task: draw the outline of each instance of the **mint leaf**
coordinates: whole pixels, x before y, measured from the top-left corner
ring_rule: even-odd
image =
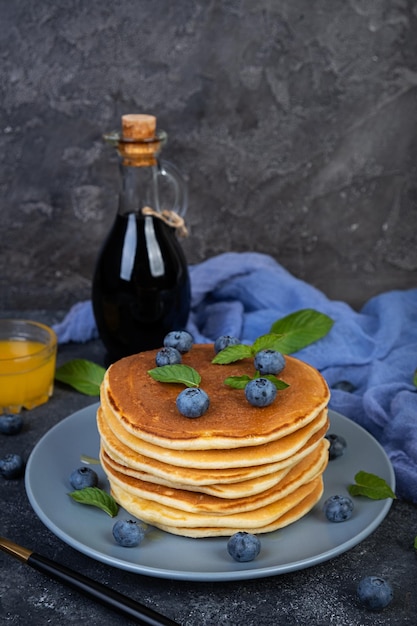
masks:
[[[417,369],[414,374],[413,382],[416,387],[417,385]]]
[[[288,384],[282,380],[277,378],[276,376],[267,374],[269,375],[262,375],[262,377],[267,379],[271,381],[275,386],[278,390],[283,390],[289,387],[289,384]]]
[[[417,535],[414,540],[414,547],[417,551]]]
[[[86,395],[93,396],[98,396],[100,393],[100,386],[106,370],[102,367],[90,361],[82,359],[74,359],[56,369],[55,378],[58,381],[69,385],[78,391]]]
[[[70,492],[68,495],[77,502],[98,507],[112,517],[116,516],[118,512],[118,505],[112,496],[103,490],[97,487],[86,487],[86,488]]]
[[[244,389],[247,384],[250,380],[252,380],[250,376],[246,375],[241,375],[243,376],[234,376],[228,377],[224,380],[224,384],[225,384],[235,389]]]
[[[224,380],[224,384],[236,389],[244,389],[247,383],[252,380],[260,377],[259,372],[258,372],[252,377],[248,376],[250,375],[234,376],[228,377]],[[273,375],[262,375],[262,378],[266,378],[272,382],[278,390],[286,389],[289,385],[283,381],[279,379]]]
[[[216,354],[211,363],[218,364],[228,364],[252,356],[253,352],[251,346],[243,344],[237,344],[239,345],[228,346]]]
[[[187,365],[181,364],[176,364],[172,365],[166,365],[154,368],[155,369],[148,370],[148,374],[156,381],[166,383],[181,383],[188,387],[198,387],[201,381],[201,377],[195,369]]]
[[[348,490],[351,496],[361,495],[376,500],[384,499],[389,497],[395,499],[396,495],[395,494],[385,480],[379,477],[374,474],[361,471],[354,476],[356,483],[348,486]]]
[[[252,346],[252,354],[255,356],[259,351],[268,349],[277,351],[282,352],[280,348],[283,339],[283,335],[279,335],[274,333],[270,333],[261,336],[256,339]]]
[[[333,325],[333,320],[326,315],[312,309],[302,309],[276,321],[271,327],[270,332],[282,336],[277,343],[277,350],[284,354],[290,354],[296,352],[323,337],[329,332]]]

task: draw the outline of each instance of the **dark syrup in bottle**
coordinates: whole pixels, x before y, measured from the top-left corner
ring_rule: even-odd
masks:
[[[159,160],[159,154],[167,134],[156,130],[156,117],[136,114],[122,117],[123,132],[110,134],[105,137],[117,150],[119,157],[121,187],[120,191],[118,212],[111,230],[99,255],[93,279],[92,292],[93,309],[99,334],[107,350],[107,360],[108,364],[123,357],[146,350],[162,347],[165,335],[172,330],[180,330],[186,327],[190,305],[190,284],[187,263],[177,237],[177,232],[183,232],[183,216],[187,204],[185,183],[178,170],[171,164]],[[172,194],[166,195],[167,185]],[[168,197],[171,201],[166,209]]]
[[[127,215],[118,215],[98,261],[93,281],[93,300],[95,317],[100,336],[107,350],[111,362],[128,355],[162,346],[165,335],[171,330],[184,328],[187,322],[189,310],[190,286],[185,257],[171,226],[156,217],[131,214]]]

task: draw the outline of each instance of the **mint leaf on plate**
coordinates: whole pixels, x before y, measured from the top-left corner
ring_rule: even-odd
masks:
[[[84,359],[74,359],[56,369],[55,378],[58,381],[69,385],[78,391],[86,395],[93,396],[98,396],[100,393],[100,387],[106,370],[97,364]]]
[[[385,480],[372,473],[368,473],[364,471],[360,471],[355,476],[355,484],[349,485],[348,490],[351,496],[356,496],[361,495],[375,500],[379,500],[387,498],[396,498],[395,494]]]
[[[87,487],[83,489],[73,491],[68,494],[72,499],[79,503],[98,507],[112,517],[116,516],[118,512],[118,505],[112,496],[103,490],[97,487]]]
[[[313,309],[302,309],[286,316],[281,319],[276,321],[271,327],[270,332],[281,336],[277,341],[275,349],[284,354],[290,354],[298,351],[325,336],[331,329],[334,323],[330,317]]]
[[[165,365],[148,370],[148,374],[156,381],[166,383],[178,383],[183,384],[188,387],[198,387],[201,381],[201,376],[195,369],[187,365],[181,364],[175,364],[173,365]]]

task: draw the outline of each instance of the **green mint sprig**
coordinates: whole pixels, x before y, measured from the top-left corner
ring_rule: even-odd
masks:
[[[417,387],[417,369],[414,373],[413,382],[416,387]]]
[[[290,354],[298,351],[325,336],[333,326],[333,320],[326,315],[312,309],[304,309],[288,315],[272,324],[270,332],[257,338],[252,345],[240,344],[233,346],[229,346],[222,350],[213,358],[212,363],[223,365],[238,361],[245,358],[254,357],[259,350],[268,349],[275,350],[284,354]]]
[[[173,365],[165,365],[148,370],[148,374],[156,381],[166,383],[178,383],[183,384],[187,387],[199,387],[201,380],[200,374],[193,368],[187,365],[181,364],[175,364]]]
[[[260,373],[256,372],[254,376],[252,377],[248,375],[237,376],[233,376],[227,377],[223,383],[235,389],[243,389],[246,387],[247,383],[256,378],[260,378]],[[278,390],[286,389],[289,385],[275,376],[267,374],[269,375],[262,375],[262,378],[266,378],[272,382]]]
[[[118,512],[118,505],[112,496],[103,490],[97,487],[87,487],[83,489],[73,491],[68,494],[73,500],[79,503],[94,506],[102,510],[111,517],[115,517]]]
[[[74,359],[56,369],[55,378],[58,381],[69,385],[78,391],[86,395],[93,396],[98,396],[100,393],[100,386],[103,380],[105,372],[105,368],[90,361],[83,359]]]
[[[348,488],[350,495],[355,496],[364,496],[375,500],[379,500],[387,498],[391,498],[395,499],[396,495],[386,481],[374,474],[363,471],[359,471],[355,476],[355,484],[349,485]]]

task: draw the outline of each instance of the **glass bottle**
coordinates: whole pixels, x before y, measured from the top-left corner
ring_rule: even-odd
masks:
[[[106,140],[116,147],[119,156],[121,185],[118,210],[114,223],[98,257],[93,279],[92,296],[93,309],[99,334],[107,350],[109,363],[129,355],[145,350],[162,347],[164,337],[169,331],[184,329],[187,322],[190,305],[190,283],[186,259],[177,238],[177,230],[185,229],[183,219],[187,206],[187,192],[185,182],[177,169],[170,163],[159,159],[160,151],[167,137],[166,133],[156,130],[156,117],[145,115],[127,115],[122,117],[122,133],[114,133],[104,136]],[[169,197],[170,207],[165,207]]]

